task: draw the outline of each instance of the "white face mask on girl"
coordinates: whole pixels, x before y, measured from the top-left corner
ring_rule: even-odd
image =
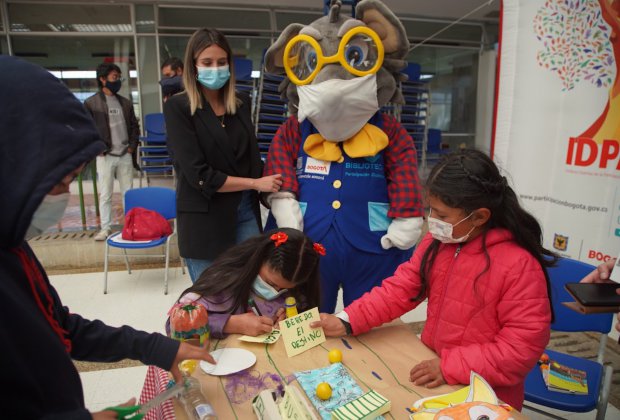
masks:
[[[253,284],[253,291],[264,299],[268,300],[272,300],[285,293],[289,289],[282,289],[278,291],[270,285],[263,280],[258,274]]]
[[[46,230],[60,221],[66,209],[70,196],[69,192],[56,195],[46,195],[42,202],[33,215],[31,223],[26,233],[26,240],[42,234]]]
[[[436,239],[444,243],[461,243],[466,241],[471,233],[475,228],[475,226],[465,235],[459,238],[453,238],[453,228],[462,222],[470,217],[474,213],[472,212],[467,216],[454,225],[444,221],[431,217],[429,212],[428,225],[429,231],[434,239]]]

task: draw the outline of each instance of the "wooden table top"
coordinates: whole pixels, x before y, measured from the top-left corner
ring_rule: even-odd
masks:
[[[271,345],[245,342],[238,340],[239,335],[232,335],[218,343],[218,347],[247,349],[256,355],[257,361],[253,367],[240,373],[227,376],[212,376],[205,373],[199,368],[193,374],[201,381],[203,392],[213,407],[219,419],[249,419],[256,418],[251,405],[252,400],[262,389],[271,388],[275,389],[281,382],[290,383],[296,387],[306,396],[293,375],[296,372],[329,366],[328,353],[331,349],[340,349],[343,355],[342,363],[364,392],[373,389],[391,401],[391,411],[384,417],[398,419],[407,419],[410,413],[409,409],[415,401],[421,398],[447,393],[457,390],[460,386],[443,385],[432,389],[413,385],[409,380],[410,369],[419,362],[436,357],[435,353],[422,343],[410,326],[399,321],[391,323],[356,337],[328,338],[326,342],[291,358],[287,357],[282,339]],[[178,420],[188,419],[180,404],[175,400],[175,414]],[[515,419],[526,418],[515,411]]]

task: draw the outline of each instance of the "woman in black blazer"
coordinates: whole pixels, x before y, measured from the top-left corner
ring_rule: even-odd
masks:
[[[180,255],[186,260],[191,279],[195,282],[204,269],[223,251],[229,247],[259,233],[262,229],[259,206],[258,192],[278,192],[281,184],[281,175],[261,177],[262,164],[251,120],[251,105],[249,97],[236,96],[232,56],[230,47],[223,34],[215,29],[200,29],[193,34],[186,48],[183,78],[185,91],[170,98],[164,103],[164,113],[169,147],[178,176],[177,191],[177,218]]]

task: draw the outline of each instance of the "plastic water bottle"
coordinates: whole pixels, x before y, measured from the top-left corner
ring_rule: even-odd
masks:
[[[285,299],[285,307],[286,317],[289,318],[298,315],[298,313],[296,305],[296,301],[295,297],[290,296]]]
[[[200,381],[193,377],[186,377],[186,389],[179,397],[187,414],[189,419],[200,420],[217,420],[217,417],[213,408],[209,403],[203,393]]]

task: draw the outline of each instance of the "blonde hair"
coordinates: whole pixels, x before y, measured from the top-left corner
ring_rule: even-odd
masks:
[[[226,52],[230,73],[230,78],[227,82],[221,89],[227,114],[235,114],[237,109],[241,102],[236,96],[235,87],[234,64],[232,56],[232,51],[223,33],[215,29],[206,28],[202,28],[193,33],[186,47],[184,62],[183,81],[185,88],[185,92],[189,98],[191,114],[193,116],[197,109],[203,109],[202,97],[200,85],[197,79],[196,58],[203,50],[213,45],[217,45]]]

